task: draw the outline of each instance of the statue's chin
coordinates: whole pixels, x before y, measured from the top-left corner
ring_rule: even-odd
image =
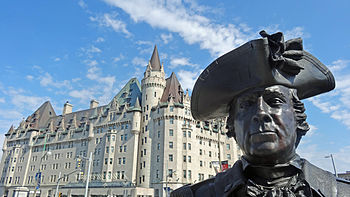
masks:
[[[295,150],[293,147],[289,148],[279,148],[277,143],[275,142],[265,142],[250,148],[249,153],[246,153],[245,157],[252,163],[268,165],[272,165],[281,163],[285,163],[289,161],[293,158],[295,154]]]

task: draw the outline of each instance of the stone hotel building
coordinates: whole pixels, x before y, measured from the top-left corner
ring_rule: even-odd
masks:
[[[216,174],[214,163],[228,160],[229,167],[240,157],[240,152],[233,139],[226,138],[225,119],[206,122],[195,121],[191,115],[190,106],[190,96],[188,92],[183,90],[174,72],[169,78],[165,78],[164,66],[160,64],[157,47],[155,47],[141,83],[133,77],[107,105],[99,106],[98,101],[92,100],[89,109],[78,111],[73,111],[73,105],[65,102],[61,116],[56,113],[49,101],[45,102],[31,115],[21,122],[17,128],[11,127],[5,135],[5,139],[2,150],[3,154],[0,165],[0,196],[39,196],[54,196],[59,182],[58,192],[60,196],[84,196],[90,156],[91,155],[88,196],[166,196],[167,192],[189,183],[197,183]]]

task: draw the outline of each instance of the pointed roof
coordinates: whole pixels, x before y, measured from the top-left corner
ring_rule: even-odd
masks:
[[[13,132],[14,132],[14,128],[12,124],[11,126],[7,133],[9,134]]]
[[[26,119],[26,122],[30,124],[30,127],[34,129],[38,129],[46,126],[47,122],[48,122],[49,118],[57,116],[50,102],[48,101],[47,101],[41,105],[33,114]]]
[[[174,72],[173,71],[170,77],[166,79],[166,86],[162,96],[160,102],[169,102],[171,98],[172,98],[175,103],[183,103],[183,92],[184,92]]]
[[[154,49],[150,62],[152,69],[153,70],[161,70],[161,66],[158,52],[157,47],[157,45],[155,45]]]

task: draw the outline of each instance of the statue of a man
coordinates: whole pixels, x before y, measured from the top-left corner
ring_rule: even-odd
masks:
[[[219,197],[224,196],[231,197],[297,197],[350,196],[350,185],[345,181],[336,178],[331,173],[318,168],[296,154],[296,150],[301,138],[309,129],[306,119],[304,105],[300,100],[332,90],[335,86],[334,78],[330,71],[319,61],[313,56],[302,49],[302,39],[295,39],[284,42],[282,32],[270,35],[263,31],[261,33],[263,39],[253,40],[230,52],[220,57],[205,69],[198,79],[192,93],[192,114],[196,120],[206,120],[230,115],[227,120],[228,136],[233,137],[243,152],[243,156],[227,171],[217,174],[215,177],[193,185],[187,185],[178,189],[171,193],[171,197],[184,196],[204,197],[211,196]]]

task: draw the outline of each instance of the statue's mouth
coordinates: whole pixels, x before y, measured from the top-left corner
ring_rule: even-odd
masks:
[[[268,130],[269,131],[258,132],[251,135],[250,138],[251,142],[254,143],[269,142],[276,141],[278,137],[278,134],[277,136],[276,132]]]

